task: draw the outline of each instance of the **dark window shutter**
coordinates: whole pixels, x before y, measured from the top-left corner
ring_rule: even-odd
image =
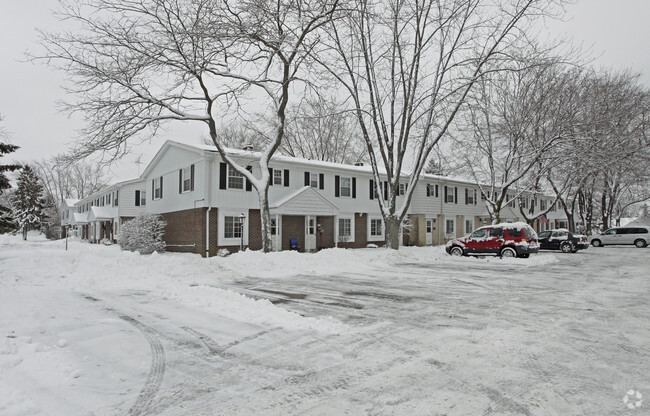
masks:
[[[269,184],[271,186],[273,186],[274,178],[274,173],[272,168],[268,168],[269,176],[270,177]]]
[[[137,190],[135,192],[135,206],[140,206],[140,192],[141,191]]]
[[[354,176],[352,179],[352,198],[356,198],[356,179]]]
[[[319,174],[319,188],[320,190],[324,190],[324,174],[320,173],[322,174]]]
[[[374,184],[374,180],[371,179],[369,182],[369,199],[372,200],[374,199],[374,191],[375,193]]]
[[[305,172],[304,175],[304,186],[310,186],[310,174],[309,172]]]
[[[448,201],[448,187],[446,186],[444,186],[444,202],[447,203]]]
[[[458,202],[458,188],[456,187],[454,187],[454,203],[457,204]]]
[[[388,182],[386,181],[383,182],[384,200],[388,200]]]
[[[191,176],[190,181],[190,190],[193,191],[194,191],[194,184],[195,170],[195,166],[193,163],[190,167],[190,172]]]
[[[182,192],[183,182],[182,169],[180,169],[179,172],[179,194],[183,193]]]
[[[285,187],[289,187],[290,185],[290,172],[288,169],[284,169],[284,185]]]
[[[431,193],[430,184],[426,184],[426,196],[429,197],[431,196]]]
[[[219,188],[222,189],[227,189],[227,164],[222,162],[221,164],[220,162],[220,177]]]
[[[476,190],[472,191],[474,192],[474,205],[477,205],[477,192]]]
[[[160,180],[160,199],[164,198],[163,197],[163,178],[161,175]]]
[[[155,182],[156,181],[152,180],[152,187],[151,198],[153,201],[154,197],[155,183]]]
[[[335,197],[339,197],[340,195],[340,176],[336,175],[335,176]]]
[[[468,197],[469,195],[468,190],[469,189],[465,188],[465,205],[468,205]]]
[[[247,179],[246,178],[246,183],[245,187],[246,191],[252,191],[252,186],[251,182]],[[246,169],[247,171],[252,172],[252,166],[247,166]]]
[[[437,183],[435,186],[435,197],[438,197],[439,195],[439,187]]]

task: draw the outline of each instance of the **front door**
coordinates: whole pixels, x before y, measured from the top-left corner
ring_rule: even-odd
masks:
[[[272,251],[281,251],[282,249],[281,228],[281,216],[277,215],[271,218],[271,223],[272,245]]]
[[[316,217],[308,216],[305,219],[305,251],[316,251]]]
[[[425,240],[426,245],[432,245],[433,243],[433,219],[426,219],[426,242]]]

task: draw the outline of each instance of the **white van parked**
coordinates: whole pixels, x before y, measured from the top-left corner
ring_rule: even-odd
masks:
[[[591,237],[591,244],[595,247],[600,247],[606,245],[634,245],[639,248],[646,247],[650,241],[650,229],[643,227],[619,227],[615,228],[611,228],[598,235]]]

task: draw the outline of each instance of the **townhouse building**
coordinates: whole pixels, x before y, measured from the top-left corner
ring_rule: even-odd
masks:
[[[165,239],[169,251],[191,252],[213,257],[221,248],[236,252],[241,245],[253,249],[261,249],[261,220],[258,195],[245,177],[227,165],[213,147],[188,145],[168,140],[157,153],[139,178],[113,185],[74,204],[81,237],[90,241],[115,240],[123,223],[144,211],[160,214],[166,221]],[[371,167],[316,161],[278,155],[269,162],[271,181],[269,192],[273,250],[286,250],[297,247],[301,251],[314,251],[320,248],[339,247],[364,247],[370,244],[385,244],[385,229],[377,199],[387,197],[386,183],[379,184],[380,193],[376,192]],[[490,218],[477,185],[464,180],[432,175],[423,175],[416,186],[402,231],[401,243],[424,246],[443,244],[453,238],[462,236],[489,222]],[[260,177],[259,153],[247,150],[229,149],[228,153],[237,162]],[[547,223],[535,224],[539,230],[560,225],[566,220],[560,211],[550,211]],[[518,202],[513,201],[500,213],[503,221],[519,221]],[[553,197],[522,198],[522,203],[536,204],[536,210],[545,210]],[[402,203],[408,185],[406,176],[399,187],[398,205]]]

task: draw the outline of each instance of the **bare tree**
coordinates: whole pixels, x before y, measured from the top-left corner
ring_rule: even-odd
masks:
[[[638,75],[627,72],[617,73],[592,71],[586,74],[580,85],[580,126],[576,129],[577,135],[566,141],[554,152],[557,162],[552,167],[547,177],[572,227],[576,212],[588,232],[592,229],[596,216],[600,216],[600,223],[605,227],[609,227],[613,218],[621,215],[625,207],[647,200],[650,196],[648,192],[649,174],[646,167],[650,164],[650,141],[647,134],[650,105],[648,89],[640,84]]]
[[[136,137],[151,138],[165,121],[183,121],[205,123],[211,139],[224,161],[250,181],[259,196],[263,250],[271,251],[271,226],[268,197],[269,180],[268,161],[279,148],[285,133],[287,105],[307,58],[318,42],[318,30],[331,19],[338,6],[338,0],[261,2],[254,0],[81,0],[63,2],[61,16],[79,25],[80,33],[42,34],[47,52],[42,57],[65,69],[74,80],[72,91],[79,100],[68,105],[68,110],[84,112],[89,121],[73,156],[80,157],[98,151],[112,158],[121,156],[128,151],[127,141]],[[263,130],[268,143],[259,156],[260,177],[256,176],[227,153],[219,135],[219,126],[255,116],[258,120],[260,111],[273,121]]]
[[[343,101],[335,97],[326,97],[319,95],[314,98],[306,98],[289,108],[289,120],[285,139],[281,146],[281,151],[285,154],[292,156],[315,160],[352,164],[363,160],[366,154],[366,149],[359,130],[354,113],[348,109]]]
[[[526,27],[531,18],[548,12],[557,1],[414,0],[390,0],[383,2],[353,0],[349,14],[345,18],[334,21],[329,31],[329,50],[318,55],[317,59],[330,75],[340,83],[351,99],[373,169],[375,189],[380,196],[380,171],[386,171],[388,198],[378,200],[386,228],[388,247],[397,249],[399,245],[399,228],[406,215],[416,184],[433,148],[446,133],[470,91],[486,72],[503,67],[497,62],[507,60],[507,47],[517,40],[523,40],[527,37]],[[397,206],[398,188],[406,173],[408,177],[407,191],[401,204]]]
[[[48,217],[53,220],[60,219],[60,206],[64,199],[82,199],[104,188],[107,184],[107,180],[105,172],[100,164],[80,161],[69,164],[65,157],[54,157],[49,159],[38,162],[32,164],[33,169],[43,185],[46,200],[51,201]]]
[[[581,72],[564,68],[555,57],[532,56],[518,59],[516,70],[494,73],[480,81],[477,88],[469,98],[454,134],[455,162],[455,171],[472,177],[478,186],[492,221],[496,223],[501,222],[501,211],[509,204],[512,208],[519,201],[520,215],[530,222],[547,212],[536,212],[532,203],[528,203],[530,198],[543,189],[542,182],[553,160],[553,149],[574,134],[577,112],[577,95],[576,84]]]

